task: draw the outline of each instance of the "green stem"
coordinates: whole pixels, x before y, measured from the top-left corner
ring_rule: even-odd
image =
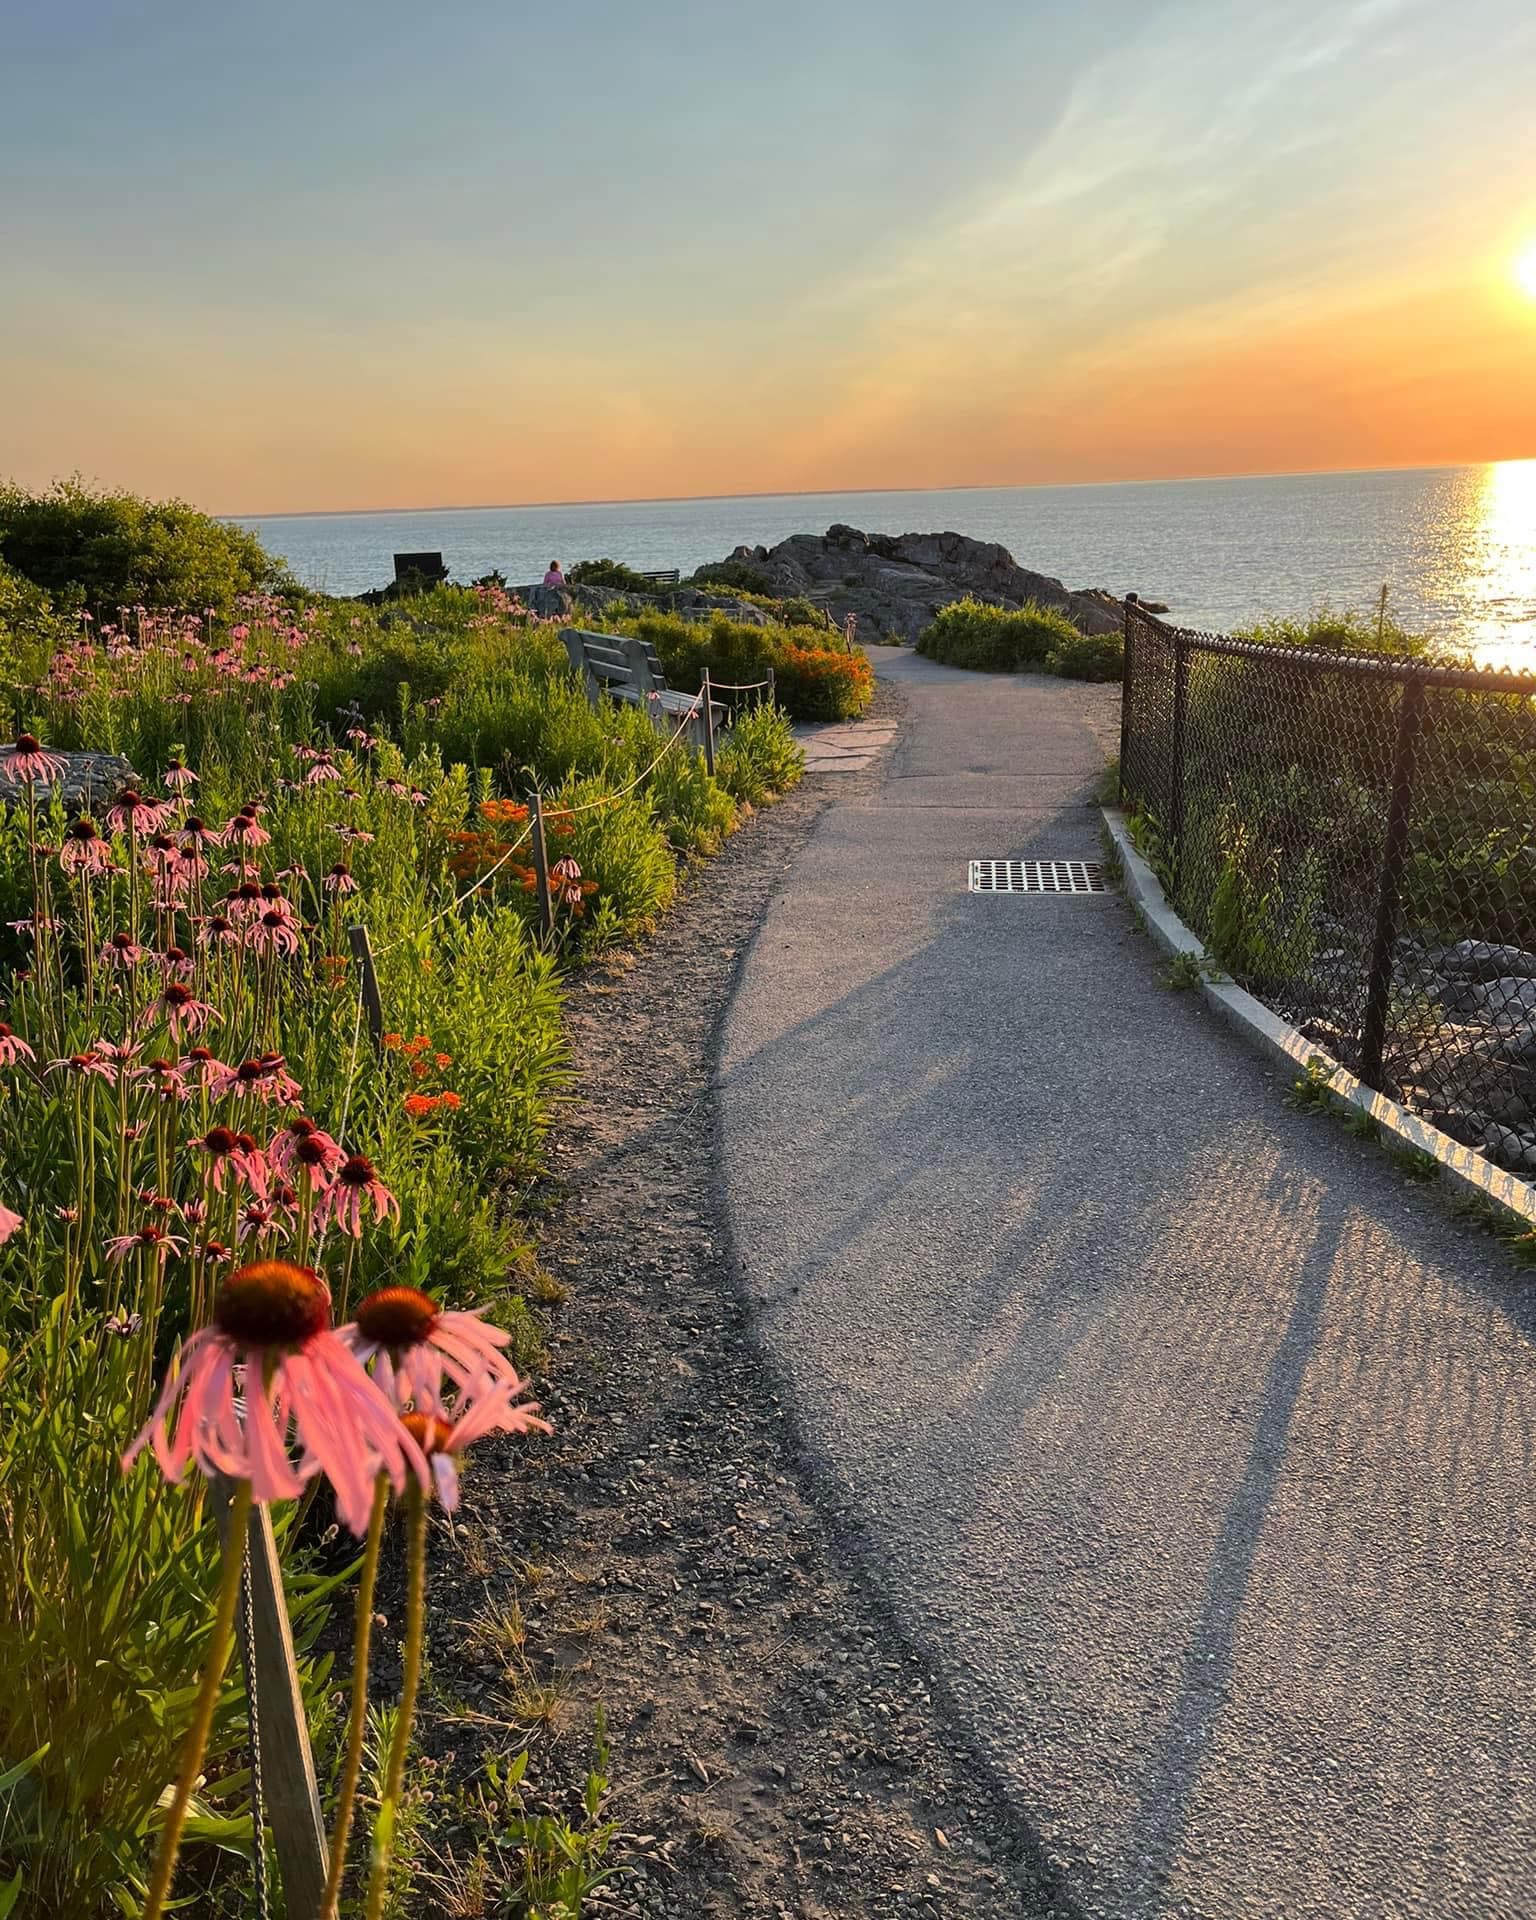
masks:
[[[252,1497],[250,1481],[236,1482],[222,1552],[221,1580],[214,1622],[203,1669],[192,1725],[188,1730],[173,1799],[162,1827],[158,1851],[141,1920],[159,1920],[170,1888],[187,1811],[200,1770],[229,1655],[240,1584]]]
[[[426,1499],[418,1481],[413,1477],[407,1481],[406,1502],[408,1536],[407,1609],[401,1697],[387,1763],[385,1785],[374,1827],[371,1868],[365,1920],[381,1920],[389,1877],[401,1787],[414,1718],[423,1649],[427,1518]]]
[[[370,1643],[373,1618],[373,1602],[388,1489],[387,1475],[378,1475],[355,1608],[354,1651],[350,1709],[345,1754],[339,1788],[335,1824],[331,1840],[327,1881],[319,1920],[335,1920],[361,1768],[367,1704]]]

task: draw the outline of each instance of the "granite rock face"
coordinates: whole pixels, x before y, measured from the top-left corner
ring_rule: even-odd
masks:
[[[779,597],[802,596],[825,608],[839,626],[848,612],[856,613],[862,638],[913,642],[941,606],[968,597],[1011,609],[1031,601],[1061,611],[1088,635],[1119,631],[1123,608],[1117,597],[1102,589],[1070,590],[1058,579],[1019,566],[1005,547],[952,532],[893,535],[870,534],[836,523],[823,535],[794,535],[771,548],[739,546],[728,559],[751,566],[763,579],[765,591]]]
[[[138,777],[129,762],[120,755],[100,752],[63,752],[55,755],[65,762],[65,770],[58,783],[66,811],[73,815],[103,808],[125,786],[136,784]],[[26,786],[0,773],[0,809],[25,804]],[[38,782],[36,796],[40,807],[50,803],[54,789],[50,783]]]

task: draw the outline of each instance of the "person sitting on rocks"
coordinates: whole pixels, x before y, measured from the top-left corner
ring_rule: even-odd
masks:
[[[553,618],[570,615],[572,603],[563,571],[558,560],[552,560],[541,582],[530,595],[533,612],[540,617]]]
[[[556,588],[563,589],[566,585],[566,580],[558,560],[551,560],[547,571],[543,578],[542,585],[547,588]]]

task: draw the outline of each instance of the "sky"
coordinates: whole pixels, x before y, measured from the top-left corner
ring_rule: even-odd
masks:
[[[0,81],[0,473],[34,486],[72,472],[231,514],[877,487],[934,487],[1439,464],[1536,456],[1536,303],[1513,269],[1536,242],[1536,18],[1528,0],[947,0],[655,0],[516,1],[276,0],[240,9],[184,0],[8,0]]]

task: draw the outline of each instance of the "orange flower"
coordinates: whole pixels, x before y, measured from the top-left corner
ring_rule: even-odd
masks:
[[[403,1036],[397,1032],[388,1032],[383,1035],[381,1043],[384,1048],[390,1050],[399,1050],[403,1043]]]
[[[528,818],[528,806],[507,799],[485,801],[480,804],[479,812],[486,821],[495,825],[520,824]]]
[[[452,1110],[458,1110],[462,1105],[461,1096],[455,1092],[448,1090],[438,1096],[438,1103]]]
[[[405,1112],[414,1119],[424,1117],[432,1112],[438,1104],[438,1100],[431,1095],[419,1093],[405,1095],[403,1103]]]
[[[438,1053],[434,1056],[436,1065],[439,1070],[445,1070],[453,1064],[453,1056],[446,1053]]]
[[[415,1059],[410,1062],[410,1070],[413,1077],[419,1080],[427,1077],[430,1071],[428,1063],[423,1060]]]
[[[430,1037],[425,1034],[418,1034],[410,1041],[405,1044],[403,1050],[409,1055],[414,1057],[428,1050],[431,1045]]]

